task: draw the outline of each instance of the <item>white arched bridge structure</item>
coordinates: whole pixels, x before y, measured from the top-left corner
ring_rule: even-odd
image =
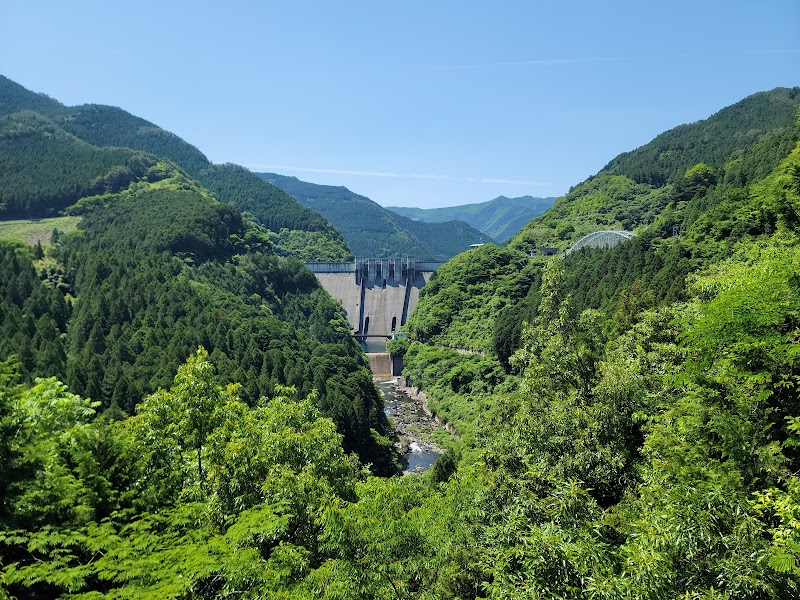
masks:
[[[566,253],[567,254],[585,247],[594,248],[611,248],[635,237],[634,233],[624,230],[601,230],[587,234],[575,243]]]

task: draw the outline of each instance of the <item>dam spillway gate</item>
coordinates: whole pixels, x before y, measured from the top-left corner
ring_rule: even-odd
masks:
[[[411,258],[392,258],[388,259],[357,259],[351,262],[341,263],[323,262],[307,263],[307,267],[311,270],[328,293],[341,302],[354,336],[362,345],[366,352],[385,352],[386,342],[404,324],[416,306],[420,290],[443,263],[421,261]]]

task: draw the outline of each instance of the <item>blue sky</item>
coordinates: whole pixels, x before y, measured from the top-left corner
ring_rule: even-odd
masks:
[[[217,163],[234,162],[258,171],[274,171],[318,183],[343,185],[384,205],[432,207],[483,201],[502,195],[558,196],[600,169],[616,155],[640,146],[668,128],[702,119],[750,94],[780,86],[800,86],[800,4],[797,0],[727,1],[418,2],[278,2],[139,0],[135,2],[6,0],[0,3],[0,73],[37,92],[43,92],[67,104],[96,103],[116,105],[180,135]]]

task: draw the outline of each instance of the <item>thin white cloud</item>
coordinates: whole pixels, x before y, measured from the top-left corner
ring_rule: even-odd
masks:
[[[275,172],[286,171],[334,174],[374,177],[401,178],[405,176],[398,173],[373,171],[348,170],[344,169],[328,168],[300,167],[281,165],[245,165],[252,170],[267,170]]]
[[[397,172],[375,171],[314,167],[306,167],[282,165],[245,165],[253,171],[267,171],[279,173],[289,172],[316,173],[371,177],[407,179],[442,180],[492,184],[513,185],[540,187],[551,185],[550,183],[525,180],[520,180],[500,178],[479,177],[457,178],[444,175],[411,173],[406,174]]]
[[[523,180],[517,180],[497,178],[476,178],[469,180],[481,183],[499,184],[508,185],[518,185],[539,187],[551,185],[549,183],[543,182],[538,182]]]
[[[408,178],[419,179],[443,180],[447,180],[451,177],[441,175],[427,174],[419,174],[413,173],[408,175]]]
[[[444,175],[414,173],[406,174],[394,172],[341,169],[337,168],[308,167],[281,165],[245,165],[250,169],[254,171],[261,171],[266,170],[274,172],[302,172],[346,175],[372,177],[416,179],[439,180],[447,180],[452,178]]]
[[[489,63],[482,63],[455,65],[450,68],[457,69],[474,69],[503,67],[520,66],[544,66],[583,63],[606,62],[616,62],[632,60],[631,58],[621,57],[598,57],[596,58],[567,58],[545,59],[538,59]]]

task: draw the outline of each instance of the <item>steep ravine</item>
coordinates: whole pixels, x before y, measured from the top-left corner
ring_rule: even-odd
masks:
[[[384,397],[385,412],[394,425],[394,433],[395,443],[401,455],[401,462],[405,472],[423,472],[430,468],[443,451],[433,440],[434,431],[441,426],[440,422],[426,407],[424,394],[403,385],[402,377],[376,382]]]

